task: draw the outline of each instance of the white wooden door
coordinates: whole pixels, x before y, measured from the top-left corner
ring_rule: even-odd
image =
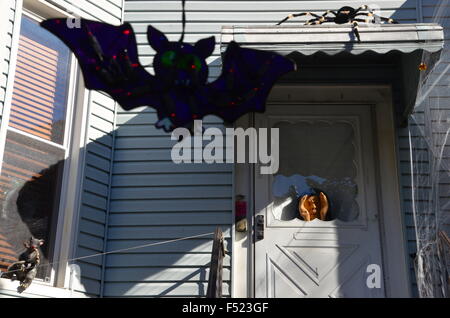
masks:
[[[377,199],[371,109],[369,105],[284,105],[269,105],[265,114],[256,114],[256,127],[279,128],[280,167],[276,175],[262,175],[257,164],[255,174],[255,216],[264,216],[264,238],[255,241],[255,297],[385,297],[384,288]],[[330,221],[315,220],[308,222],[301,219],[297,210],[297,196],[319,190],[326,193],[330,201]]]

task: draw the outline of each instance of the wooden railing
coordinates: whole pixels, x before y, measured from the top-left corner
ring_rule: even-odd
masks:
[[[207,298],[221,298],[222,296],[223,267],[223,261],[226,252],[224,244],[224,239],[222,231],[220,228],[216,228],[214,235],[211,259],[209,276],[207,292]]]

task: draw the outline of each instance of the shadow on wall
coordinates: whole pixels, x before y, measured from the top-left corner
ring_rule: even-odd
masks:
[[[154,127],[157,117],[152,108],[142,108],[132,112],[118,111],[115,135],[115,144],[108,228],[108,250],[114,250],[213,232],[217,226],[221,226],[230,247],[230,228],[232,217],[232,165],[216,163],[174,164],[171,159],[171,148],[177,141],[170,140],[170,135]],[[204,237],[123,252],[106,256],[104,286],[104,296],[133,296],[137,297],[152,296],[206,296],[208,270],[212,245],[212,234]],[[224,295],[230,295],[230,254],[224,259]],[[223,124],[219,119],[211,117],[204,120],[204,127],[219,127]]]
[[[91,139],[85,149],[86,160],[81,198],[75,257],[83,257],[107,251],[111,251],[213,232],[218,225],[223,229],[229,246],[232,205],[232,166],[225,164],[173,164],[170,155],[172,146],[178,141],[170,141],[170,135],[154,128],[156,113],[148,107],[131,112],[118,112],[116,130],[106,134],[104,128],[111,124],[99,116],[102,105],[96,104],[88,134],[93,136],[104,135],[95,139]],[[206,292],[213,234],[203,237],[89,258],[77,261],[81,269],[81,283],[74,288],[95,297],[100,295],[103,275],[103,296],[169,297],[174,296],[205,296]],[[65,161],[59,160],[41,170],[43,160],[34,161],[22,153],[22,158],[7,157],[6,162],[12,167],[2,170],[2,180],[8,178],[9,187],[0,202],[0,259],[3,270],[15,260],[24,249],[22,243],[30,236],[42,238],[47,242],[42,249],[42,260],[37,279],[49,279],[51,266],[44,266],[52,261],[57,209],[60,199],[57,194]],[[230,254],[224,261],[224,295],[230,295]],[[205,120],[206,126],[222,126],[221,120],[212,118]],[[21,143],[20,148],[29,149],[30,145]],[[7,147],[13,155],[19,152]],[[19,144],[20,135],[14,142]]]

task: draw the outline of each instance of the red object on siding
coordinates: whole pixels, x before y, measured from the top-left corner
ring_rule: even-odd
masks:
[[[237,199],[235,203],[235,209],[236,221],[246,218],[247,210],[247,206],[246,201],[243,200],[243,198],[241,199]]]

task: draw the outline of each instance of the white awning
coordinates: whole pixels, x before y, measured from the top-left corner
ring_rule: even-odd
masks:
[[[244,47],[275,51],[281,54],[286,55],[296,51],[306,55],[314,54],[320,51],[330,55],[346,51],[352,54],[360,54],[367,51],[372,51],[383,54],[393,50],[409,53],[418,50],[424,50],[430,52],[437,52],[443,48],[444,33],[442,27],[437,24],[360,24],[359,29],[361,42],[357,41],[350,25],[338,25],[334,24],[310,26],[292,24],[288,26],[223,26],[221,40],[222,48],[231,41],[235,41]]]
[[[223,26],[221,36],[221,52],[225,51],[228,43],[233,40],[243,47],[276,52],[283,55],[288,55],[298,63],[298,72],[286,77],[286,81],[298,81],[302,83],[339,82],[367,83],[371,81],[377,82],[384,81],[392,85],[396,101],[394,106],[399,124],[405,124],[408,116],[414,107],[421,78],[425,78],[428,73],[439,59],[444,45],[444,33],[441,25],[428,23],[414,24],[360,24],[359,29],[361,42],[358,42],[350,24],[342,25],[331,24],[315,25],[303,25],[292,23],[285,26]],[[422,62],[426,62],[427,70],[421,73],[419,66]],[[369,75],[364,77],[359,75],[362,71]],[[381,75],[382,69],[380,65],[385,67],[385,73]],[[386,69],[386,64],[392,65]],[[376,77],[377,72],[381,74]]]

